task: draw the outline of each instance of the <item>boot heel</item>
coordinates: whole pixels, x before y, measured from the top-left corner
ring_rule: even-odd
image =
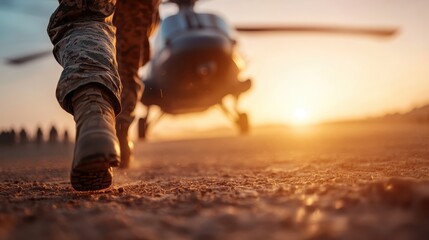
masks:
[[[110,168],[95,171],[95,170],[89,171],[91,172],[86,171],[74,170],[71,173],[71,184],[74,189],[78,191],[92,191],[104,189],[109,187],[112,183],[113,175],[113,171],[112,167],[108,167]]]

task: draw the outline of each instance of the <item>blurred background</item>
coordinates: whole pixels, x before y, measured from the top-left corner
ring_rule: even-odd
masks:
[[[274,125],[286,125],[297,126],[349,119],[357,119],[383,115],[395,112],[406,112],[417,106],[422,106],[429,102],[429,14],[429,1],[415,0],[404,1],[398,0],[322,0],[318,1],[288,0],[212,0],[198,2],[197,10],[219,13],[233,24],[310,24],[356,26],[382,26],[398,28],[400,32],[391,38],[373,38],[330,34],[326,35],[305,33],[297,34],[274,33],[268,34],[241,34],[239,40],[248,64],[245,74],[254,80],[253,87],[243,98],[239,107],[249,113],[251,126]],[[54,123],[61,132],[67,129],[74,135],[74,123],[72,117],[60,108],[55,98],[55,89],[61,70],[52,55],[24,65],[14,66],[7,64],[6,59],[52,48],[46,32],[49,17],[59,3],[55,0],[0,0],[0,129],[19,128],[25,127],[31,132],[38,127],[48,130]],[[225,128],[236,131],[219,109],[213,109],[201,114],[166,118],[152,129],[150,135],[159,136]],[[176,10],[174,6],[162,5],[160,14],[165,17]],[[138,112],[144,111],[140,105]]]

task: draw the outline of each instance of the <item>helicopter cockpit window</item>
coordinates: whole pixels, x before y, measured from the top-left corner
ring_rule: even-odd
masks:
[[[190,30],[215,29],[225,34],[230,38],[232,38],[234,34],[234,31],[224,20],[217,16],[212,14],[193,14],[192,17],[182,15],[178,15],[171,16],[166,18],[161,26],[160,33],[165,40],[171,39],[179,35],[183,32]]]
[[[178,15],[174,15],[164,19],[162,25],[161,23],[159,31],[156,37],[155,45],[154,46],[155,52],[157,52],[164,48],[168,41],[175,36],[179,35],[179,34],[187,29],[187,25],[185,20],[184,18]]]
[[[179,34],[187,29],[187,24],[186,19],[179,15],[175,15],[167,18],[166,18],[161,26],[160,33],[165,39],[167,39],[171,38],[176,35]]]
[[[179,14],[168,17],[163,20],[156,40],[155,51],[160,50],[170,41],[179,36],[183,33],[194,30],[198,31],[204,29],[213,29],[224,34],[226,36],[231,40],[235,39],[235,31],[221,18],[213,14],[197,14],[193,13],[192,16],[187,16],[183,14]]]
[[[230,38],[233,38],[234,34],[234,30],[221,18],[220,17],[213,14],[198,14],[198,18],[200,22],[200,25],[205,28],[213,28],[223,33]]]

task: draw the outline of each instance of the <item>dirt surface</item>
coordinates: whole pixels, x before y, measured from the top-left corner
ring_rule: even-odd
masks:
[[[109,189],[96,192],[77,192],[72,190],[68,177],[73,146],[59,145],[0,147],[0,239],[426,239],[429,235],[429,126],[419,125],[344,125],[293,129],[284,128],[257,130],[248,137],[220,137],[169,141],[163,140],[141,142],[136,145],[136,162],[129,171],[115,170],[115,184]]]

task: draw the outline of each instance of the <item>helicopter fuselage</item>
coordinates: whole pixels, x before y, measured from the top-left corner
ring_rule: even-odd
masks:
[[[175,114],[202,111],[222,101],[223,97],[229,94],[240,94],[240,83],[238,76],[244,66],[243,61],[237,50],[234,30],[221,18],[217,15],[205,13],[197,13],[191,10],[182,9],[177,14],[167,17],[161,24],[154,44],[154,55],[152,59],[148,77],[145,81],[145,91],[142,98],[143,105],[158,105],[164,113]]]

